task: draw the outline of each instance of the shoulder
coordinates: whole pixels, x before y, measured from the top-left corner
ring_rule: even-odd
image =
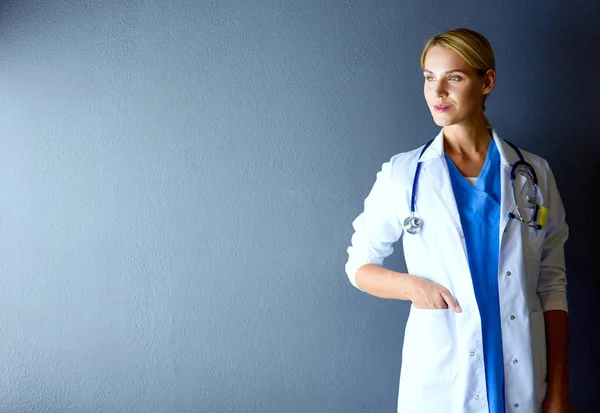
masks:
[[[422,146],[413,150],[408,151],[399,153],[392,156],[389,162],[393,165],[404,165],[407,163],[417,163],[420,153],[425,145]]]
[[[376,181],[384,185],[391,185],[390,190],[396,191],[397,190],[409,186],[412,181],[413,180],[421,148],[417,148],[417,149],[405,152],[398,153],[394,155],[387,161],[382,164],[379,173],[378,171]]]
[[[528,151],[519,148],[525,159],[525,160],[531,164],[535,167],[540,167],[547,168],[548,164],[548,162],[542,157],[538,155]]]
[[[497,145],[501,146],[501,152],[504,159],[509,165],[512,165],[519,160],[519,152],[522,156],[524,161],[531,165],[535,171],[536,175],[540,175],[539,178],[547,174],[549,170],[548,163],[543,157],[517,146],[509,141],[502,138],[498,137],[494,130],[494,135],[497,139],[496,140]]]
[[[520,149],[525,162],[529,163],[535,172],[537,179],[538,185],[541,191],[542,196],[546,200],[558,191],[555,178],[551,168],[547,160],[544,158],[538,155],[528,151]]]
[[[404,152],[398,153],[391,157],[389,161],[385,162],[378,176],[394,184],[403,187],[411,187],[415,177],[417,167],[420,162],[426,163],[435,158],[439,158],[439,153],[442,143],[441,136],[441,131],[437,137],[423,144],[417,148]]]
[[[392,179],[407,176],[413,177],[421,153],[425,145],[422,145],[421,147],[405,152],[398,153],[391,157],[389,161],[383,164],[382,169],[383,170],[387,168]]]
[[[525,161],[529,163],[533,167],[535,171],[538,176],[538,180],[545,180],[551,173],[550,167],[546,159],[538,155],[528,151],[519,148],[523,156]]]

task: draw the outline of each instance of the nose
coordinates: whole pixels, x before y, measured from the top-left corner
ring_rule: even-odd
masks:
[[[435,97],[438,98],[442,98],[447,97],[448,94],[447,91],[445,82],[442,80],[438,80],[434,83],[433,92]]]

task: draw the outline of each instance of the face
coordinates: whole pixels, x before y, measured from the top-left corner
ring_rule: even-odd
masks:
[[[434,46],[427,52],[424,64],[424,96],[436,124],[443,127],[452,125],[473,123],[479,120],[483,115],[483,97],[493,89],[494,79],[494,73],[491,69],[482,77],[477,74],[474,68],[469,65],[460,55],[453,51],[439,46]]]

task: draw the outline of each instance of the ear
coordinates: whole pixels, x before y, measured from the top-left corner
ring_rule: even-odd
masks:
[[[482,91],[484,95],[488,95],[493,89],[495,85],[495,71],[492,69],[488,69],[484,75],[483,80],[483,89]]]

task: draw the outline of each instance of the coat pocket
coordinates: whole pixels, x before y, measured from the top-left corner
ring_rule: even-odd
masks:
[[[441,310],[419,309],[412,306],[406,327],[404,341],[402,363],[402,374],[416,379],[421,378],[429,382],[442,381],[456,378],[459,368],[456,351],[456,334],[454,314],[451,310],[445,309]]]
[[[543,243],[545,236],[545,230],[543,229],[539,230],[535,228],[526,226],[522,224],[523,230],[523,249],[525,257],[529,259],[536,260],[540,260]]]

